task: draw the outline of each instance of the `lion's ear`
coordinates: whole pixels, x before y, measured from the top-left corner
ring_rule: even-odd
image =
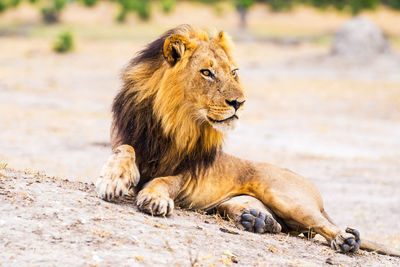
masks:
[[[233,47],[233,44],[231,36],[224,32],[225,31],[220,31],[215,39],[217,42],[227,53],[231,51]]]
[[[174,66],[180,59],[183,55],[189,43],[188,39],[185,37],[179,34],[173,34],[166,38],[163,47],[163,53],[164,57],[168,63],[172,66]]]

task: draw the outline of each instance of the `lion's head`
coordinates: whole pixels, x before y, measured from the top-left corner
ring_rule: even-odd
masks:
[[[234,126],[239,118],[239,113],[245,101],[244,94],[237,72],[238,68],[230,54],[231,43],[229,38],[223,31],[211,38],[203,31],[195,29],[187,25],[183,25],[167,32],[160,38],[150,44],[134,58],[126,69],[123,76],[124,86],[115,99],[113,107],[114,117],[114,145],[129,144],[135,147],[142,169],[150,169],[149,176],[170,174],[169,169],[173,173],[178,170],[185,169],[185,165],[198,165],[197,163],[211,162],[222,144],[224,132]]]
[[[201,124],[207,122],[216,129],[220,131],[224,131],[233,127],[238,119],[238,113],[244,102],[244,93],[237,74],[238,68],[236,64],[232,59],[229,53],[229,39],[224,32],[220,32],[215,38],[210,39],[203,32],[195,31],[194,36],[179,34],[173,34],[167,37],[163,46],[163,54],[169,66],[166,72],[171,72],[169,82],[173,82],[176,76],[182,79],[183,85],[183,91],[184,99],[183,103],[190,106],[190,110],[188,114],[195,119],[197,123]]]

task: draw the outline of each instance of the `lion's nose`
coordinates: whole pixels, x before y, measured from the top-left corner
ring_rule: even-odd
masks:
[[[229,105],[233,107],[234,107],[235,111],[239,109],[241,105],[245,102],[245,100],[241,101],[236,100],[238,99],[230,100],[226,99],[225,102]]]

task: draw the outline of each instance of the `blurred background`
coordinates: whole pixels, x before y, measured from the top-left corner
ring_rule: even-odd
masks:
[[[360,226],[362,232],[368,232],[371,238],[400,247],[400,126],[400,0],[258,0],[147,1],[141,0],[0,0],[0,162],[2,166],[92,183],[110,153],[109,142],[110,113],[112,100],[121,86],[120,75],[124,66],[144,45],[165,31],[180,24],[187,23],[209,30],[224,30],[232,36],[236,44],[235,55],[240,67],[239,73],[248,96],[241,124],[227,139],[225,149],[244,158],[268,162],[291,169],[313,180],[322,192],[329,212],[341,224]]]

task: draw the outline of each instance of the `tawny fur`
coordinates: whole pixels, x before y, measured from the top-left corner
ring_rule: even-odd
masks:
[[[134,147],[137,155],[137,162],[144,182],[154,177],[175,174],[189,169],[194,172],[207,167],[213,162],[216,153],[220,150],[223,140],[223,134],[215,129],[197,113],[193,111],[195,105],[200,106],[204,103],[194,103],[187,100],[189,92],[185,92],[186,80],[191,79],[194,73],[187,70],[193,54],[199,43],[210,41],[208,35],[203,31],[194,29],[189,26],[182,26],[168,32],[157,40],[153,42],[133,59],[124,72],[123,76],[124,86],[115,99],[113,107],[114,116],[112,145],[114,148],[121,144],[129,144]],[[188,42],[185,46],[184,55],[179,59],[180,63],[171,69],[169,62],[164,59],[163,51],[165,40],[172,35],[180,35],[185,37]],[[231,46],[228,39],[222,33],[211,42],[218,43],[226,49]],[[193,84],[192,99],[203,93],[200,85]]]

